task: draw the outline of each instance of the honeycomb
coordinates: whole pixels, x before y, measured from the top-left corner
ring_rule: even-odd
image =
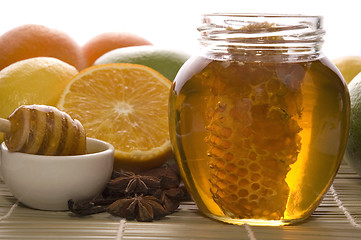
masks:
[[[301,147],[300,128],[298,121],[302,113],[302,96],[301,87],[303,75],[298,73],[297,67],[285,64],[282,68],[273,64],[212,61],[202,73],[202,83],[211,93],[205,98],[206,112],[206,141],[208,150],[210,179],[212,197],[226,215],[233,218],[252,219],[279,220],[283,218],[290,190],[285,180],[291,164],[296,161]]]

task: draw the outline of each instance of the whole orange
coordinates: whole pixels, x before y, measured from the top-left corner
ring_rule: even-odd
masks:
[[[54,57],[75,67],[79,70],[81,70],[86,67],[86,61],[80,46],[68,35],[64,32],[56,29],[45,27],[47,26],[32,24],[26,24],[14,28],[5,33],[0,36],[0,70],[13,63],[22,60],[35,57]]]
[[[87,60],[88,66],[92,66],[96,59],[97,59],[104,54],[112,50],[125,47],[133,46],[148,45],[152,45],[152,43],[144,38],[135,34],[126,32],[106,32],[95,36],[82,46],[83,52]]]

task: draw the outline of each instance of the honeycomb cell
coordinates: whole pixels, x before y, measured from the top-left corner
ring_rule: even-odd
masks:
[[[211,150],[211,152],[210,152],[212,156],[214,156],[216,158],[221,158],[223,156],[224,152],[223,150],[217,147],[213,147]]]
[[[256,172],[262,168],[256,163],[252,163],[249,165],[249,169],[254,172]]]
[[[230,182],[231,183],[236,182],[238,180],[238,176],[234,174],[228,174],[226,178],[226,180]]]
[[[248,170],[245,168],[240,168],[239,170],[238,168],[237,175],[240,177],[244,177],[248,174]]]
[[[251,194],[249,197],[250,200],[257,200],[259,196],[256,194]],[[252,203],[256,204],[258,203],[254,201]]]
[[[231,162],[233,159],[234,155],[233,154],[228,152],[228,153],[225,154],[223,159],[228,162]]]
[[[257,159],[257,154],[255,152],[251,151],[248,156],[248,159],[254,161]]]
[[[242,189],[238,191],[238,196],[241,197],[247,197],[249,193],[246,189]]]
[[[227,139],[228,138],[232,135],[232,129],[227,127],[225,127],[221,129],[221,135],[222,137]]]
[[[238,186],[236,185],[229,185],[229,190],[233,193],[234,193],[238,190]]]
[[[220,158],[216,158],[215,161],[212,162],[213,167],[216,167],[218,169],[222,169],[224,168],[225,162],[224,160]]]
[[[250,183],[249,182],[247,179],[241,179],[238,181],[238,185],[241,187],[248,187]]]
[[[260,184],[258,183],[254,183],[251,185],[251,189],[253,190],[257,190],[260,189]]]
[[[222,140],[219,145],[219,147],[223,148],[224,149],[228,149],[232,146],[232,142],[231,142],[227,140]]]
[[[225,170],[231,173],[235,172],[237,168],[235,164],[231,163],[227,163],[224,168]]]
[[[210,138],[211,143],[215,145],[220,145],[221,141],[222,143],[222,138],[218,137],[220,136],[212,135]]]
[[[220,180],[223,178],[220,178],[216,183],[216,187],[219,189],[226,189],[226,188],[228,184],[224,181]]]
[[[259,181],[262,177],[261,175],[257,173],[253,173],[253,175],[252,173],[250,177],[251,181],[251,182],[255,182]]]

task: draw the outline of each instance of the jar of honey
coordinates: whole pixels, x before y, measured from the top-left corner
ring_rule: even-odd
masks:
[[[347,86],[340,73],[321,51],[325,31],[322,26],[323,17],[298,15],[222,14],[204,14],[199,29],[201,46],[199,54],[192,56],[179,71],[173,83],[170,95],[169,116],[171,141],[183,180],[194,200],[202,213],[211,218],[232,224],[271,225],[275,226],[292,224],[309,217],[319,204],[330,186],[336,174],[343,156],[347,140],[350,110],[350,102]]]

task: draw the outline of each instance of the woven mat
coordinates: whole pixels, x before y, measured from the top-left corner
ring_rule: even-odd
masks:
[[[304,222],[291,226],[275,227],[235,226],[214,221],[201,215],[193,202],[184,202],[177,212],[161,220],[147,223],[135,222],[113,217],[106,213],[103,213],[85,217],[74,217],[68,212],[53,212],[30,209],[22,205],[13,197],[4,184],[0,181],[0,239],[78,239],[92,239],[114,239],[121,240],[135,239],[140,240],[155,239],[159,240],[172,239],[220,239],[224,240],[233,239],[242,239],[257,240],[272,239],[337,240],[361,239],[361,178],[343,163],[332,186],[321,204],[310,218]]]

